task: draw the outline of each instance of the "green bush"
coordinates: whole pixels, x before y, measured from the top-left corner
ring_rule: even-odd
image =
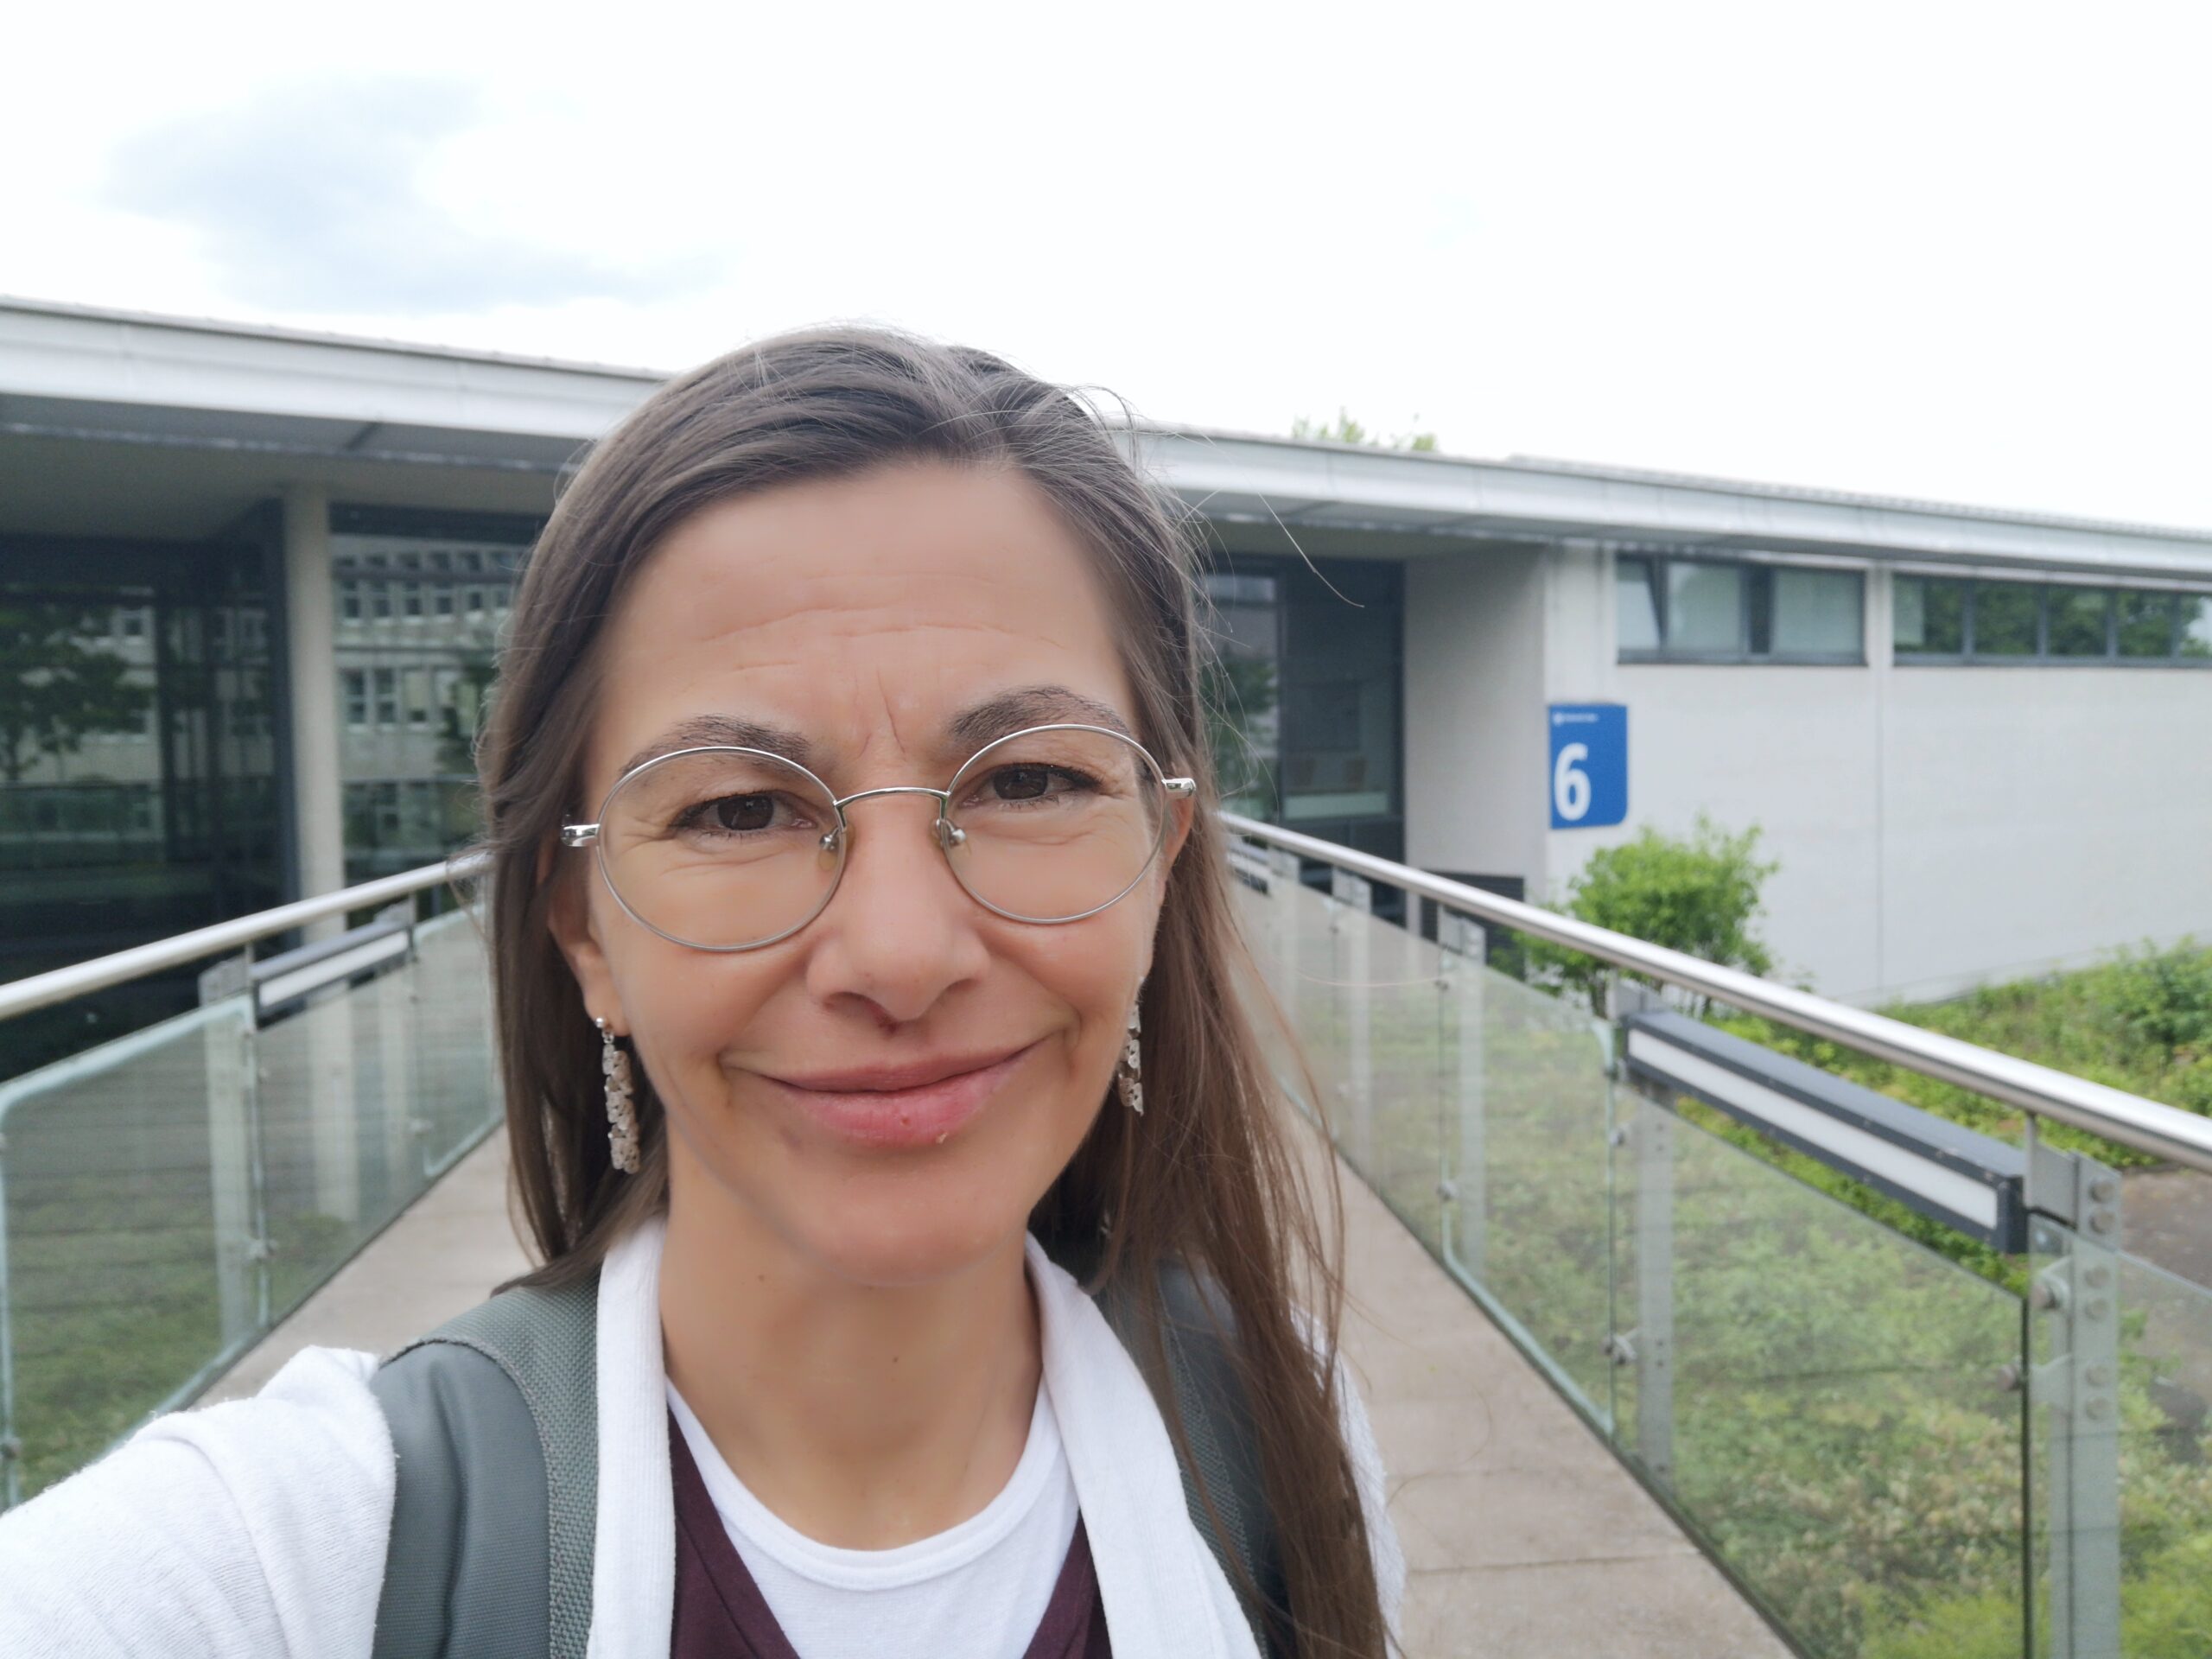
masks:
[[[1758,825],[1732,836],[1700,813],[1689,839],[1667,836],[1648,823],[1628,842],[1596,852],[1569,884],[1565,904],[1553,907],[1586,922],[1726,966],[1763,976],[1772,969],[1771,957],[1751,928],[1761,908],[1761,887],[1779,867],[1757,860]],[[1607,985],[1618,970],[1580,952],[1532,938],[1526,943],[1529,979],[1541,986],[1573,990],[1585,997],[1594,1013],[1604,1014]]]

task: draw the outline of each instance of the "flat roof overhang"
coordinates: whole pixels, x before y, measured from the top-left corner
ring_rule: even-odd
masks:
[[[188,537],[213,533],[289,484],[318,483],[348,501],[543,512],[565,468],[665,378],[654,372],[0,299],[0,531]],[[1482,543],[1585,539],[1644,546],[1777,552],[2196,581],[2212,580],[2212,533],[1803,490],[1530,460],[1484,461],[1187,429],[1117,428],[1117,441],[1168,490],[1243,548],[1268,543],[1397,559],[1466,551]]]

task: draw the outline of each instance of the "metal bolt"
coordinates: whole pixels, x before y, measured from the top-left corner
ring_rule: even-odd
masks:
[[[2118,1182],[2113,1175],[2104,1174],[2095,1178],[2089,1183],[2088,1191],[2090,1198],[2098,1204],[2110,1204],[2118,1194]]]
[[[2112,1415],[2112,1403],[2109,1399],[2100,1396],[2088,1399],[2084,1407],[2085,1415],[2093,1421],[2104,1421]]]
[[[2113,1213],[2107,1210],[2098,1210],[2091,1212],[2088,1217],[2088,1225],[2091,1231],[2101,1235],[2110,1232],[2113,1224]]]
[[[0,1461],[10,1461],[20,1459],[23,1453],[22,1443],[19,1438],[12,1436],[0,1438]]]
[[[1607,1139],[1609,1146],[1618,1148],[1627,1144],[1629,1138],[1628,1130],[1623,1127],[1616,1127],[1608,1131]]]
[[[1455,1200],[1458,1196],[1458,1188],[1455,1181],[1449,1178],[1446,1178],[1439,1181],[1437,1191],[1439,1197],[1447,1201]]]
[[[2049,1229],[2039,1227],[2033,1230],[2031,1243],[2033,1249],[2039,1253],[2055,1253],[2056,1243],[2055,1235]]]
[[[2113,1369],[2110,1364],[2098,1363],[2088,1367],[2086,1372],[2086,1379],[2092,1387],[2103,1388],[2110,1386],[2113,1379]]]
[[[2064,1296],[2057,1285],[2047,1281],[2039,1280],[2031,1286],[2030,1299],[2031,1306],[2044,1312],[2063,1306]]]
[[[2007,1363],[1995,1367],[1993,1377],[1996,1386],[2004,1392],[2017,1392],[2022,1388],[2023,1375],[2020,1366],[2016,1363]]]
[[[2109,1312],[2109,1300],[2101,1296],[2090,1299],[2085,1305],[2083,1311],[2086,1318],[2091,1320],[2102,1320]]]

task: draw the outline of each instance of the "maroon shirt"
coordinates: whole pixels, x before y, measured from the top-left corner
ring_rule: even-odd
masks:
[[[731,1540],[672,1414],[669,1426],[677,1529],[677,1553],[671,1659],[798,1659]],[[1081,1518],[1040,1624],[1025,1651],[1024,1659],[1111,1659],[1102,1599]]]

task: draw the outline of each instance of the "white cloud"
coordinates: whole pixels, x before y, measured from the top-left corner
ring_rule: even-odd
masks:
[[[1977,501],[2212,524],[2202,386],[2212,378],[2212,332],[2200,294],[2212,232],[2195,205],[2207,137],[2202,16],[2192,4],[2069,10],[1957,3],[1820,9],[1728,4],[1376,9],[632,9],[616,16],[402,5],[340,16],[297,10],[43,19],[0,76],[0,144],[36,159],[0,179],[0,289],[161,309],[206,310],[533,352],[680,365],[765,331],[836,317],[873,317],[987,345],[1053,377],[1110,386],[1153,416],[1266,430],[1344,405],[1376,429],[1430,427],[1465,453],[1529,452]],[[135,211],[105,205],[105,179],[121,179]],[[393,88],[444,87],[411,107]]]

